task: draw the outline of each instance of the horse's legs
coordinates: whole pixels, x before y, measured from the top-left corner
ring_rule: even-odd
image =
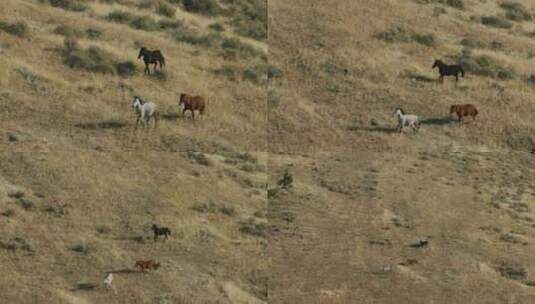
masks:
[[[137,130],[140,119],[139,115],[136,121],[135,130]]]
[[[192,116],[192,120],[195,120],[194,115],[195,110],[193,109],[191,110]]]

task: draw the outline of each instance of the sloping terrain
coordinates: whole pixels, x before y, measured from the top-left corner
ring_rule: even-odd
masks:
[[[530,303],[535,302],[533,244],[534,239],[533,210],[535,206],[534,135],[533,39],[535,6],[529,1],[455,1],[441,0],[291,2],[274,0],[269,2],[269,62],[281,71],[270,79],[268,97],[269,178],[268,203],[270,223],[274,225],[268,248],[271,264],[268,289],[271,303]],[[420,132],[396,134],[397,119],[392,115],[397,106],[421,118]],[[467,74],[456,83],[453,77],[446,77],[443,84],[438,81],[438,71],[431,68],[435,59],[464,66]],[[472,103],[480,110],[477,119],[459,123],[449,117],[450,104]]]
[[[270,63],[279,68],[283,77],[272,78],[268,97],[269,129],[268,134],[271,152],[354,151],[360,149],[377,152],[408,150],[418,147],[426,149],[438,146],[479,151],[510,149],[533,151],[533,122],[534,104],[531,99],[535,91],[533,84],[533,57],[535,21],[512,21],[505,17],[509,10],[499,5],[502,1],[451,1],[465,4],[462,9],[447,5],[450,1],[422,1],[415,0],[393,1],[324,1],[308,5],[306,1],[289,2],[275,0],[269,2],[269,41]],[[419,115],[422,121],[421,133],[416,136],[397,137],[392,135],[397,122],[393,114],[395,107],[401,107],[408,113]],[[450,104],[473,103],[480,111],[476,121],[461,127],[448,118]],[[467,73],[456,86],[454,79],[447,76],[443,84],[438,82],[438,71],[431,68],[435,59],[440,59],[449,64],[462,63]],[[489,16],[510,24],[510,28],[500,28],[482,23]],[[532,14],[535,9],[530,1],[515,1],[522,4],[526,13]]]
[[[140,1],[3,0],[0,12],[0,121],[0,263],[3,275],[0,284],[1,303],[265,303],[267,298],[266,259],[266,140],[265,89],[267,62],[265,35],[266,4],[262,1]],[[131,106],[134,94],[155,102],[162,113],[158,127],[134,130],[136,118]],[[194,121],[182,115],[177,96],[183,92],[204,96],[208,100],[205,118]],[[167,60],[164,70],[143,76],[144,64],[137,56],[141,46],[161,50]],[[161,267],[144,274],[134,267],[136,261],[149,259],[159,262]],[[171,229],[170,239],[154,241],[151,227],[154,223]],[[112,290],[106,290],[102,282],[107,272],[114,272]]]

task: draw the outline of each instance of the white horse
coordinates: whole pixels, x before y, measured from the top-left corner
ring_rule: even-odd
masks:
[[[148,126],[151,116],[154,120],[154,125],[156,128],[159,117],[159,113],[156,106],[153,102],[147,102],[143,100],[138,96],[134,96],[134,98],[132,102],[132,106],[134,110],[137,115],[136,125],[135,129],[137,129],[139,122],[141,121],[143,126]]]
[[[414,132],[418,131],[420,125],[418,116],[414,115],[404,114],[403,110],[401,108],[397,108],[394,113],[394,114],[398,119],[398,129],[400,133],[403,131],[404,127],[408,126],[412,128]]]
[[[104,286],[108,289],[110,289],[112,286],[113,277],[113,273],[109,272],[111,273],[108,273],[104,279]]]

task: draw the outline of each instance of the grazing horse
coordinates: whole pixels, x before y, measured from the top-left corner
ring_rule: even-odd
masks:
[[[194,121],[194,111],[198,109],[200,116],[201,114],[203,118],[204,116],[204,112],[206,103],[204,98],[200,96],[194,96],[187,94],[181,94],[179,100],[179,108],[184,103],[184,107],[182,112],[183,116],[187,110],[190,110],[192,114],[192,118]]]
[[[478,113],[477,109],[474,105],[470,104],[459,104],[457,105],[451,105],[450,110],[450,118],[454,112],[455,113],[457,114],[459,123],[462,121],[462,117],[469,116],[471,116],[474,121]]]
[[[404,114],[404,112],[401,108],[397,108],[394,113],[394,114],[398,119],[398,129],[400,134],[406,126],[408,126],[412,128],[414,132],[418,131],[419,127],[420,127],[419,120],[418,116],[414,115]]]
[[[165,59],[160,50],[152,50],[154,51],[149,50],[144,47],[142,47],[139,53],[138,58],[139,60],[142,56],[145,64],[146,65],[144,73],[146,74],[150,74],[150,71],[149,64],[154,64],[154,69],[153,67],[154,72],[156,72],[156,68],[159,62],[161,70],[165,64]]]
[[[460,73],[463,78],[464,76],[464,69],[459,65],[447,65],[440,60],[435,60],[435,61],[432,67],[433,69],[437,67],[438,67],[439,72],[440,76],[439,78],[441,82],[443,82],[444,76],[455,76],[456,80],[457,83],[458,79],[458,76]]]
[[[156,107],[156,106],[153,102],[149,102],[142,100],[139,96],[135,96],[132,102],[132,106],[137,116],[136,124],[135,129],[137,130],[138,125],[141,120],[143,127],[148,126],[150,118],[153,118],[154,122],[154,127],[156,128],[159,117],[159,112]]]
[[[139,260],[135,262],[135,267],[139,267],[142,272],[144,272],[151,269],[156,270],[160,267],[160,263],[156,263],[155,261],[151,260]]]
[[[155,224],[153,224],[151,228],[153,230],[154,234],[154,240],[156,241],[158,238],[158,236],[163,235],[165,239],[168,239],[168,235],[172,234],[171,233],[170,229],[166,227],[159,227]]]

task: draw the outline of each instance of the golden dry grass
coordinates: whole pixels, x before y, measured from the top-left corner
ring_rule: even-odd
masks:
[[[109,4],[99,1],[86,1],[91,9],[85,12],[70,12],[31,0],[2,1],[0,20],[9,22],[22,21],[28,23],[29,33],[26,38],[0,33],[0,102],[3,106],[0,116],[0,226],[3,232],[0,238],[0,261],[3,273],[0,283],[1,303],[266,303],[266,283],[265,238],[244,233],[241,229],[246,222],[265,222],[266,141],[265,88],[245,80],[232,81],[212,73],[224,63],[241,68],[264,64],[260,56],[224,61],[219,41],[213,47],[196,46],[176,41],[165,31],[147,32],[107,21],[105,17],[110,11],[121,10],[161,19],[150,10],[138,9],[131,0]],[[80,49],[94,45],[110,54],[118,61],[133,61],[139,69],[133,77],[125,78],[68,68],[62,61],[63,36],[53,33],[58,24],[84,31],[92,27],[103,32],[99,39],[79,38]],[[158,104],[164,117],[158,129],[133,131],[135,117],[130,106],[134,93]],[[167,60],[165,81],[143,76],[143,63],[136,58],[141,44],[162,50]],[[179,115],[178,94],[184,92],[202,95],[209,100],[205,119],[193,122]],[[208,33],[207,25],[217,22],[227,23],[226,17],[209,18],[184,12],[178,8],[175,19],[202,33]],[[135,260],[154,259],[162,264],[161,269],[147,274],[138,273],[134,266]],[[150,227],[153,223],[170,227],[172,234],[169,240],[153,242]],[[111,292],[104,290],[102,281],[107,271],[116,271]],[[240,38],[244,42],[266,51],[266,42]],[[14,187],[22,189],[25,195],[21,198],[8,195]],[[94,290],[76,290],[79,284],[95,285]],[[205,211],[198,206],[214,203],[217,209]],[[237,37],[228,27],[222,37]],[[133,92],[120,90],[121,85],[132,88]]]

